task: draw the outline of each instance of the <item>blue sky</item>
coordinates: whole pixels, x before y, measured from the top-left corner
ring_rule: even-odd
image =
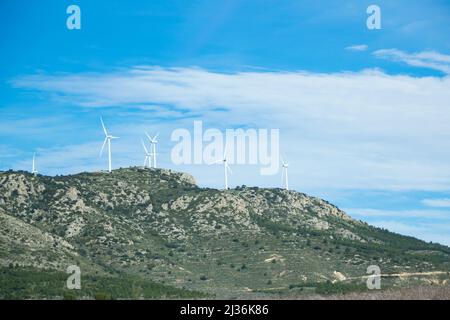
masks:
[[[113,144],[114,166],[141,165],[143,158],[139,142],[144,130],[161,133],[158,162],[164,167],[191,172],[202,186],[220,187],[222,183],[220,167],[195,165],[177,167],[171,163],[169,153],[174,144],[169,137],[175,128],[192,128],[193,120],[203,120],[205,126],[216,128],[279,128],[283,153],[289,159],[291,188],[324,198],[346,210],[354,217],[391,230],[450,245],[450,1],[236,1],[69,1],[53,0],[29,1],[19,0],[0,2],[0,169],[30,169],[32,153],[37,152],[37,167],[43,175],[103,169],[106,163],[98,154],[103,138],[99,120],[102,114],[109,129],[122,138]],[[234,166],[230,185],[256,185],[273,187],[280,185],[280,176],[260,176],[256,166]],[[66,8],[72,4],[80,5],[82,15],[82,30],[66,29]],[[373,3],[381,7],[382,30],[368,30],[366,8]]]

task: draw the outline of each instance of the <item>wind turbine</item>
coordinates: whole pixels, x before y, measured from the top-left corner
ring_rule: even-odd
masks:
[[[158,133],[153,137],[151,137],[146,131],[145,133],[146,135],[149,140],[152,147],[153,163],[153,168],[156,168],[156,144],[158,143],[157,138],[159,135],[159,133]]]
[[[282,158],[282,180],[284,184],[284,188],[287,190],[289,190],[288,177],[288,169],[289,163],[287,162]]]
[[[31,173],[36,175],[38,172],[35,167],[35,153],[33,154],[32,163],[32,171]]]
[[[151,166],[151,158],[152,154],[150,153],[149,152],[144,143],[142,139],[141,142],[144,149],[145,158],[144,161],[144,168],[146,168],[147,167],[147,163],[148,163],[148,168],[152,167]]]
[[[224,167],[224,176],[225,186],[225,190],[228,190],[228,170],[231,174],[233,173],[229,165],[228,164],[227,153],[227,149],[226,147],[222,159],[215,162],[213,163],[223,163]]]
[[[100,157],[101,157],[106,143],[108,144],[108,171],[111,172],[111,140],[113,139],[117,139],[120,137],[116,137],[109,134],[108,133],[103,121],[102,117],[100,117],[100,118],[104,133],[105,133],[105,139],[102,146],[100,153]]]

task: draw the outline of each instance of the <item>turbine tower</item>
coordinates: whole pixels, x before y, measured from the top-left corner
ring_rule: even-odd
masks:
[[[147,168],[145,167],[151,168],[151,158],[152,154],[150,153],[149,152],[145,145],[145,144],[142,139],[141,142],[144,149],[145,158],[144,161],[144,166],[142,167]],[[148,163],[148,167],[147,165]]]
[[[153,168],[156,168],[156,144],[158,143],[157,138],[159,135],[159,133],[158,133],[153,137],[151,137],[146,131],[145,133],[150,142],[152,148],[153,164]]]
[[[103,130],[105,134],[105,139],[102,146],[100,153],[100,157],[102,156],[105,145],[108,144],[108,172],[111,172],[112,170],[111,159],[111,141],[112,139],[116,139],[120,138],[118,137],[113,136],[108,133],[103,121],[102,117],[100,118]]]
[[[283,157],[282,160],[282,179],[284,186],[285,189],[288,190],[289,190],[288,177],[288,169],[289,163],[283,160]]]
[[[35,153],[33,154],[32,163],[32,171],[31,173],[36,175],[38,172],[35,167]]]
[[[225,151],[223,155],[223,159],[219,160],[213,163],[223,163],[224,167],[224,182],[225,190],[228,190],[228,170],[231,174],[233,173],[231,169],[228,164],[227,153],[225,148]]]

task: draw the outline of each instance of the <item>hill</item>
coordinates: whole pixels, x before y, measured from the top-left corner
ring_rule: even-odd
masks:
[[[75,264],[81,268],[86,285],[76,297],[93,297],[99,292],[108,297],[195,297],[242,298],[278,295],[291,296],[312,290],[330,293],[351,290],[363,290],[367,265],[378,265],[385,276],[382,286],[393,287],[429,283],[448,284],[450,265],[450,248],[389,232],[353,219],[340,209],[323,200],[301,193],[279,189],[265,189],[245,186],[225,191],[198,187],[191,175],[160,169],[124,168],[109,173],[101,172],[52,177],[12,171],[0,172],[0,281],[5,283],[21,274],[25,277],[44,277],[48,273],[58,273],[47,297],[61,297],[66,293],[63,289],[67,277],[64,273],[68,265]],[[0,296],[42,297],[46,291],[38,286],[33,287],[27,282],[21,290],[2,285]],[[133,290],[124,289],[134,282]]]

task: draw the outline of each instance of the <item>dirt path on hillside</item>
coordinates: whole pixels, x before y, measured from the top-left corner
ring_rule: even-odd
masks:
[[[381,274],[381,277],[397,277],[402,278],[402,277],[423,276],[428,276],[445,275],[449,274],[449,272],[443,271],[432,271],[428,272],[414,272],[408,273],[408,272],[389,274]],[[348,280],[365,279],[370,277],[374,275],[373,274],[371,275],[365,275],[357,277],[347,277],[341,281],[344,281]]]

